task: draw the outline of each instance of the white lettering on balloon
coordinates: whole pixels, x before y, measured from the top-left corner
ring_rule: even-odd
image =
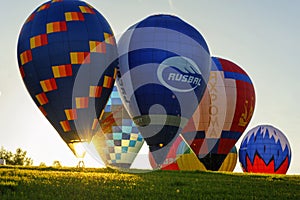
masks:
[[[188,58],[181,56],[173,56],[175,57],[170,57],[164,60],[159,66],[157,70],[157,76],[160,83],[169,89],[173,91],[180,92],[188,92],[192,91],[197,87],[201,85],[202,77],[201,71],[200,70],[196,63],[192,60]],[[173,85],[172,86],[172,82],[176,82],[187,83],[185,88],[178,88],[177,86]],[[163,75],[164,73],[169,73],[165,77],[165,79]],[[166,72],[167,70],[168,69],[171,71],[167,72]]]

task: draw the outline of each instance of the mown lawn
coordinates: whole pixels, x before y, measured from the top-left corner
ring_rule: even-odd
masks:
[[[0,168],[0,200],[26,199],[30,200],[39,199],[53,199],[57,200],[62,199],[118,199],[218,199],[300,199],[300,176],[290,175],[259,175],[236,173],[193,172],[157,171],[145,173],[135,173],[138,172],[147,172],[140,170],[125,172],[116,171],[111,169],[91,169],[63,168],[58,169],[33,167],[28,168],[22,167],[12,167],[4,166]]]

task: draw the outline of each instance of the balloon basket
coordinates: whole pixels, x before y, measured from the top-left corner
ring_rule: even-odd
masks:
[[[83,160],[79,160],[77,166],[75,167],[80,168],[85,168],[85,164]]]

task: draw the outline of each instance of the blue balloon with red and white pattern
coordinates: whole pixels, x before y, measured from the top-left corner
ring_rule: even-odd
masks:
[[[239,160],[241,164],[242,168],[244,172],[264,173],[279,174],[285,174],[290,166],[291,158],[291,148],[287,138],[283,132],[273,126],[269,125],[259,125],[249,131],[245,136],[241,144],[239,151]]]

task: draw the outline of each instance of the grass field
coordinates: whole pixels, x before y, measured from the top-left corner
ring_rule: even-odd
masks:
[[[41,199],[53,199],[57,200],[62,199],[118,199],[221,199],[300,199],[300,176],[292,175],[261,175],[234,173],[192,172],[161,171],[157,171],[146,173],[135,173],[146,171],[139,170],[124,172],[117,171],[110,169],[99,169],[55,168],[47,167],[43,168],[37,167],[16,167],[2,166],[0,169],[0,200],[26,199],[30,200]]]

